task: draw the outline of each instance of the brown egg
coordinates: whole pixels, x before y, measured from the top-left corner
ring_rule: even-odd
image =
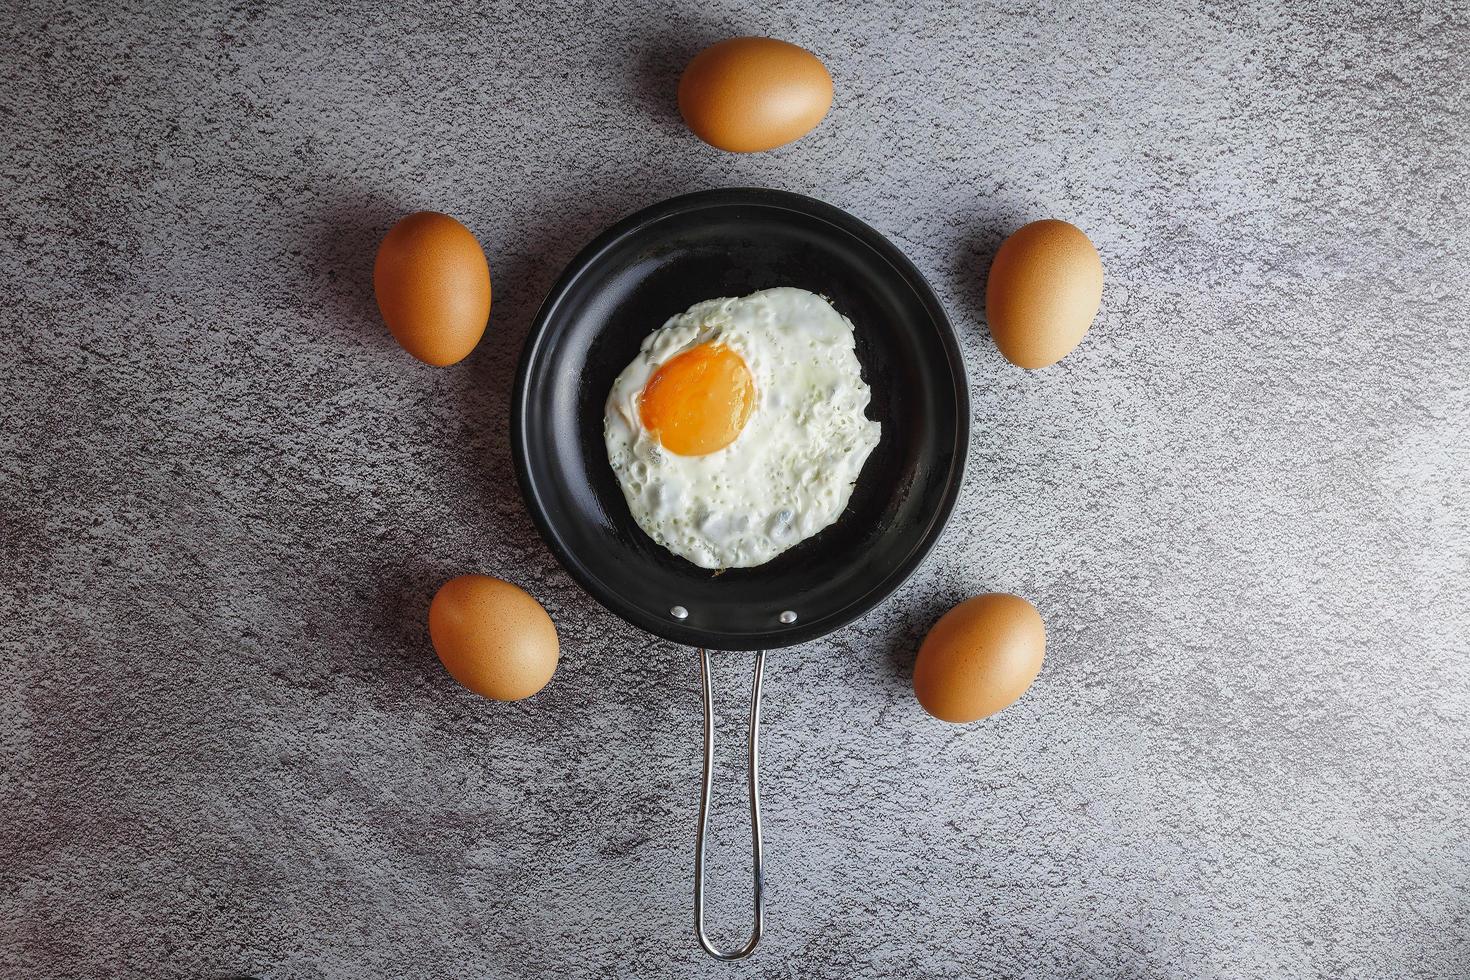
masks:
[[[940,720],[958,723],[975,721],[1000,711],[1018,699],[1029,687],[1042,667],[1047,633],[1039,613],[1029,602],[1015,595],[996,593],[977,596],[957,605],[932,627],[919,651],[914,674],[914,690],[924,710]]]
[[[432,644],[448,672],[464,687],[486,697],[504,701],[520,700],[538,692],[549,682],[558,664],[559,648],[555,627],[545,609],[533,597],[513,584],[483,575],[462,575],[447,582],[437,591],[429,610],[429,627]]]
[[[461,360],[471,352],[484,333],[491,305],[491,285],[486,257],[474,235],[453,217],[423,210],[406,216],[391,228],[379,247],[374,268],[374,286],[379,308],[392,335],[413,357],[435,366],[448,366]]]
[[[741,37],[720,42],[703,50],[691,60],[681,79],[677,95],[680,112],[691,130],[708,144],[731,152],[754,152],[773,149],[804,136],[819,124],[832,104],[833,82],[824,65],[814,54],[794,44],[764,37]]]
[[[1054,364],[1077,347],[1095,319],[1102,295],[1103,273],[1100,257],[1083,231],[1064,221],[1049,219],[1030,223],[1013,233],[1000,247],[991,266],[986,296],[986,315],[993,338],[1002,354],[1011,362],[1029,370]]]

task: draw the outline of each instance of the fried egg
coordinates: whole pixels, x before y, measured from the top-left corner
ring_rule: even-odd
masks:
[[[780,286],[743,297],[707,300],[672,318],[644,339],[639,353],[615,381],[606,403],[604,433],[609,459],[635,521],[657,544],[701,567],[713,569],[759,566],[833,524],[845,509],[863,465],[880,440],[881,425],[865,416],[872,392],[861,376],[852,323],[819,295],[797,288]]]

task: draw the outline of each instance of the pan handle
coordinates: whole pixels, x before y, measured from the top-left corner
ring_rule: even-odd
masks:
[[[753,925],[749,938],[743,946],[732,952],[722,951],[711,942],[705,932],[703,882],[705,867],[705,841],[712,782],[712,768],[714,749],[714,719],[710,656],[706,649],[700,647],[704,721],[704,757],[702,786],[697,830],[694,893],[694,908],[697,937],[703,949],[714,958],[726,961],[738,960],[751,955],[762,938],[764,915],[764,887],[758,777],[761,688],[765,651],[758,652],[754,669],[748,739],[748,778],[753,870]]]

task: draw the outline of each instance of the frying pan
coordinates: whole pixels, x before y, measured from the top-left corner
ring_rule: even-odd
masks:
[[[700,650],[704,717],[704,764],[696,844],[694,903],[696,934],[705,951],[719,959],[740,959],[756,949],[764,921],[758,770],[761,681],[765,651],[809,641],[846,625],[882,602],[912,574],[940,536],[959,491],[968,440],[968,394],[961,354],[941,304],[914,265],[874,229],[836,207],[794,193],[750,188],[709,191],[677,197],[637,212],[603,232],[573,259],[541,307],[524,346],[513,397],[512,440],[517,475],[530,515],[555,557],[590,594],[616,615],[653,635]],[[636,355],[644,336],[703,299],[739,296],[774,286],[796,286],[822,295],[854,323],[857,355],[873,396],[867,414],[881,423],[881,439],[859,476],[848,507],[835,524],[762,566],[714,573],[675,556],[649,539],[633,520],[607,457],[603,436],[604,405],[614,378]],[[712,945],[704,929],[703,876],[714,736],[710,650],[755,651],[748,742],[748,777],[754,883],[752,932],[741,948],[726,952]]]

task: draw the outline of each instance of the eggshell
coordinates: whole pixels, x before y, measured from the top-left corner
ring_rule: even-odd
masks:
[[[998,712],[1018,699],[1030,686],[1042,667],[1047,633],[1039,613],[1029,602],[1015,595],[996,593],[977,596],[957,605],[932,627],[919,650],[913,679],[915,692],[924,709],[938,719],[958,723],[972,722]]]
[[[1024,368],[1033,369],[1052,365],[1077,347],[1095,319],[1102,295],[1103,269],[1097,252],[1083,231],[1064,221],[1050,219],[1030,223],[1013,233],[1000,247],[991,266],[986,296],[986,315],[995,344],[1009,361]]]
[[[794,44],[764,37],[741,37],[720,42],[703,50],[691,60],[681,79],[677,95],[680,112],[691,130],[708,144],[731,152],[756,152],[772,149],[803,137],[820,123],[833,103],[833,81],[822,63],[814,54]]]
[[[538,692],[550,681],[559,661],[559,645],[554,623],[537,600],[513,584],[483,575],[463,575],[445,582],[432,600],[428,616],[431,641],[446,670],[464,687],[486,697],[504,701],[520,700]]]
[[[448,366],[461,360],[471,352],[484,333],[491,305],[491,285],[486,257],[474,235],[453,217],[423,210],[404,217],[385,236],[378,251],[374,269],[374,286],[379,308],[392,335],[413,357],[435,366]]]

